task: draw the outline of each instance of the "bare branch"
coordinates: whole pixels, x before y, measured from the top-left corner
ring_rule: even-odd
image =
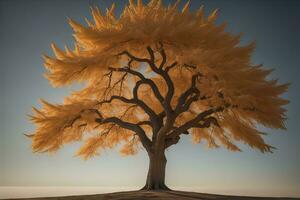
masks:
[[[168,115],[170,116],[172,112],[172,108],[170,104],[171,102],[171,100],[174,94],[174,86],[173,82],[170,77],[168,73],[162,69],[157,68],[156,64],[155,66],[155,61],[154,52],[150,46],[148,46],[147,49],[150,56],[150,59],[148,63],[149,65],[152,70],[153,71],[162,77],[166,83],[168,90],[165,99],[164,104],[163,108],[164,107]]]
[[[112,90],[114,90],[117,85],[121,85],[119,87],[119,95],[121,95],[122,94],[123,84],[126,79],[126,78],[128,74],[127,72],[122,75],[122,77],[112,84],[113,77],[111,76],[113,76],[113,72],[115,71],[111,70],[109,72],[104,75],[105,76],[107,76],[109,80],[108,79],[108,84],[104,92],[104,98],[108,95],[109,95]]]
[[[150,46],[149,47],[148,45],[147,50],[150,56],[150,59],[144,58],[139,58],[133,55],[129,52],[128,51],[124,51],[117,55],[125,55],[129,57],[132,60],[139,62],[146,62],[152,70],[154,72],[162,77],[165,81],[167,85],[168,89],[166,97],[164,98],[160,95],[159,91],[157,87],[153,87],[154,84],[147,81],[150,85],[159,101],[163,104],[162,105],[169,115],[172,113],[172,109],[170,103],[174,93],[174,85],[168,73],[162,69],[158,68],[155,64],[155,57],[154,52]],[[145,77],[140,75],[137,71],[133,72],[134,71],[129,68],[122,68],[124,69],[118,71],[127,71],[132,70],[130,71],[134,73],[133,74],[138,76],[139,78],[144,79]],[[162,46],[160,52],[164,51]],[[163,53],[162,57],[165,54]]]
[[[201,73],[197,73],[192,76],[191,86],[183,93],[181,95],[178,100],[178,102],[175,109],[175,115],[177,116],[181,113],[187,111],[192,103],[200,99],[200,91],[197,89],[196,84],[197,79],[201,76],[202,76]]]
[[[144,83],[149,85],[153,92],[155,96],[159,101],[159,102],[163,103],[164,99],[161,94],[158,88],[154,82],[151,79],[145,78],[143,74],[128,67],[118,68],[109,67],[109,68],[111,71],[122,72],[128,73],[138,77],[142,80],[144,81]]]
[[[168,72],[178,64],[179,63],[175,62],[165,68],[165,71]]]
[[[112,117],[103,119],[101,118],[97,118],[96,121],[97,122],[100,124],[111,123],[115,124],[125,129],[131,130],[132,131],[136,133],[139,137],[144,147],[148,150],[150,150],[151,146],[151,142],[147,136],[146,135],[144,131],[139,125],[124,121],[116,117]]]
[[[194,65],[188,64],[184,63],[186,64],[183,64],[183,68],[184,67],[188,69],[194,69],[198,68]]]
[[[168,136],[170,138],[176,137],[178,134],[178,136],[183,133],[187,131],[191,128],[195,127],[202,128],[206,128],[210,126],[212,124],[214,124],[218,126],[218,122],[217,121],[214,117],[210,116],[211,115],[214,113],[220,112],[224,110],[226,107],[226,106],[224,107],[212,108],[203,112],[202,112],[199,114],[193,119],[187,122],[181,126],[173,130]]]
[[[70,121],[69,122],[69,123],[64,125],[62,128],[63,130],[67,128],[71,128],[76,121],[81,118],[80,113],[79,115],[75,117]]]
[[[122,96],[113,95],[110,99],[106,100],[104,100],[98,103],[100,105],[107,103],[111,103],[114,100],[119,100],[125,103],[133,104],[137,105],[142,108],[149,117],[155,119],[156,115],[156,113],[148,106],[142,101],[134,97],[133,99],[129,99]]]
[[[146,125],[151,126],[151,122],[149,121],[141,121],[137,123],[137,125],[142,126],[142,125]]]
[[[94,108],[89,108],[91,109],[86,109],[93,112],[94,112],[99,116],[97,117],[102,118],[102,116],[100,112],[98,112],[100,111]]]
[[[129,111],[131,109],[135,107],[137,107],[137,105],[132,105],[128,107],[120,117],[120,119],[123,119]]]
[[[105,103],[110,103],[114,100],[119,100],[125,103],[129,103],[133,104],[136,103],[133,99],[129,99],[122,96],[121,96],[114,95],[109,98],[111,99],[105,100],[98,102],[98,105],[107,104]]]
[[[116,54],[120,56],[121,55],[125,55],[129,57],[129,58],[138,62],[144,62],[148,63],[149,61],[149,59],[145,58],[139,58],[133,55],[129,52],[126,50],[122,52],[118,54]]]
[[[167,57],[164,49],[163,44],[162,42],[159,42],[160,46],[160,50],[159,51],[162,58],[162,61],[159,67],[159,69],[161,69],[162,70],[167,60],[167,58],[165,57]]]

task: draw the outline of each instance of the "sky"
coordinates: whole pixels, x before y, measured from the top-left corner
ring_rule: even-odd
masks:
[[[89,6],[97,5],[101,10],[115,2],[117,7],[116,12],[120,12],[127,1],[119,0],[46,0],[42,1],[32,0],[0,0],[0,7],[0,109],[0,186],[81,186],[118,187],[122,186],[143,187],[148,167],[148,158],[143,150],[137,156],[121,157],[116,150],[108,150],[99,157],[84,161],[74,155],[79,144],[67,145],[55,154],[32,154],[30,146],[30,140],[22,134],[34,131],[34,125],[29,122],[27,115],[31,113],[31,106],[40,107],[39,98],[58,103],[72,91],[80,86],[76,85],[63,88],[52,88],[43,75],[45,71],[42,60],[42,53],[52,55],[50,45],[53,41],[60,47],[73,44],[72,31],[67,22],[68,17],[84,24],[84,17],[91,18]],[[223,148],[208,150],[204,144],[192,145],[190,136],[185,136],[178,144],[170,148],[166,153],[168,161],[167,166],[166,183],[171,187],[183,187],[196,188],[200,191],[211,191],[217,193],[246,194],[251,195],[296,196],[300,197],[300,135],[299,131],[300,115],[300,55],[300,28],[299,24],[300,16],[300,1],[292,0],[247,0],[192,0],[191,5],[191,10],[196,10],[200,5],[204,5],[207,12],[219,7],[219,17],[216,23],[227,22],[227,31],[233,33],[243,33],[242,44],[246,44],[252,41],[256,41],[256,49],[252,57],[253,63],[262,64],[267,68],[275,69],[270,78],[278,78],[282,84],[288,82],[292,84],[284,97],[290,100],[290,104],[286,106],[287,112],[286,130],[274,130],[261,128],[269,133],[265,138],[266,142],[278,148],[272,153],[263,154],[246,146],[239,144],[243,151],[237,153],[229,152]],[[165,4],[175,1],[164,0]]]

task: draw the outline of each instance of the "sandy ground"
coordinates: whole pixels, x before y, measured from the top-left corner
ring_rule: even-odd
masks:
[[[208,200],[296,200],[300,200],[300,198],[289,198],[281,197],[283,198],[254,197],[230,196],[218,195],[198,193],[193,192],[173,191],[163,191],[159,192],[147,191],[132,191],[128,192],[120,192],[104,194],[95,195],[75,196],[62,197],[34,198],[28,198],[25,200],[83,200],[193,200],[197,199]]]

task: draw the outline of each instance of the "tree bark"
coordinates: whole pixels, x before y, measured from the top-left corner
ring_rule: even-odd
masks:
[[[165,155],[164,150],[160,150],[159,152],[155,153],[148,153],[149,157],[149,166],[146,183],[142,190],[170,190],[165,184],[165,173],[167,160]]]

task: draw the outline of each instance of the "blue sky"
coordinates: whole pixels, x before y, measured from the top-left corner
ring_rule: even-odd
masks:
[[[119,13],[126,1],[116,0],[98,1],[76,0],[28,1],[14,0],[1,0],[0,5],[0,85],[1,89],[0,106],[1,111],[0,120],[0,186],[143,186],[148,166],[148,160],[144,151],[135,156],[127,157],[120,157],[117,151],[108,151],[99,157],[86,161],[73,156],[79,144],[67,145],[56,154],[32,154],[30,147],[30,141],[22,135],[31,131],[35,128],[28,120],[26,114],[30,114],[32,105],[39,107],[38,99],[43,98],[51,102],[61,102],[63,98],[79,86],[56,89],[52,88],[43,76],[44,70],[41,55],[44,53],[52,55],[50,43],[54,42],[62,48],[64,44],[71,45],[73,40],[71,28],[67,25],[67,16],[83,23],[85,17],[90,17],[89,5],[97,5],[103,9],[115,2]],[[300,2],[295,0],[284,1],[254,0],[249,1],[229,0],[212,0],[202,1],[194,0],[191,4],[191,10],[195,10],[201,5],[205,5],[206,11],[210,11],[214,8],[220,8],[218,22],[228,22],[227,31],[234,33],[244,33],[242,43],[256,41],[257,48],[252,58],[253,63],[262,64],[267,68],[275,68],[271,78],[279,78],[282,83],[288,82],[292,83],[288,91],[284,96],[292,102],[287,106],[287,130],[265,130],[271,134],[265,137],[266,141],[277,148],[273,154],[263,154],[240,143],[243,152],[233,153],[223,149],[209,150],[203,145],[195,145],[191,143],[191,138],[187,136],[177,145],[169,149],[167,153],[168,162],[167,167],[167,184],[173,186],[212,188],[215,192],[227,190],[234,191],[250,191],[254,194],[267,194],[268,191],[275,190],[278,195],[300,196],[300,136],[299,132],[300,102],[300,56],[300,28],[299,24],[300,16]],[[165,0],[164,3],[173,2]]]

